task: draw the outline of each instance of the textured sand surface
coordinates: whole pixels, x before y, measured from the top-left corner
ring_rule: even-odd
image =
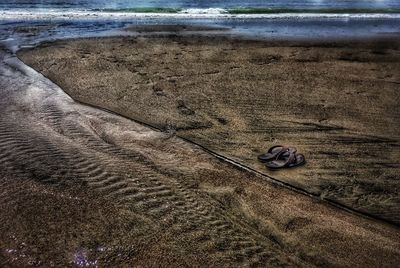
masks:
[[[322,198],[334,201],[361,212],[395,223],[400,225],[400,108],[400,53],[398,40],[321,44],[313,44],[309,42],[288,43],[272,43],[234,40],[217,38],[137,38],[90,39],[46,44],[32,51],[23,51],[19,55],[24,61],[54,81],[77,100],[105,108],[179,135],[195,142],[209,149]],[[307,166],[287,171],[269,172],[255,157],[267,148],[277,144],[294,146],[307,157]]]
[[[326,203],[277,185],[265,177],[241,170],[207,153],[202,149],[175,136],[171,132],[159,132],[124,118],[74,102],[59,88],[42,76],[23,64],[5,49],[0,52],[0,267],[40,266],[44,267],[95,266],[106,267],[225,267],[249,266],[276,267],[304,266],[393,267],[400,261],[399,229],[391,225],[343,211]]]

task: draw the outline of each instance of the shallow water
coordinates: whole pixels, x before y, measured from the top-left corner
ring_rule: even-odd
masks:
[[[330,18],[332,19],[314,17],[298,19],[300,18],[227,18],[223,17],[219,18],[202,18],[180,17],[171,16],[163,17],[142,16],[138,17],[110,17],[106,16],[88,17],[81,16],[73,17],[46,17],[42,18],[39,16],[30,20],[16,17],[8,19],[0,19],[0,41],[10,37],[10,33],[6,32],[13,26],[33,26],[37,25],[50,24],[55,26],[48,31],[42,32],[43,37],[47,38],[51,37],[55,39],[60,38],[82,37],[103,34],[101,35],[119,34],[121,29],[133,25],[185,25],[223,27],[228,31],[218,33],[234,36],[244,36],[255,39],[283,40],[302,39],[331,39],[378,38],[385,37],[400,36],[400,18],[369,18],[365,19],[359,18]]]

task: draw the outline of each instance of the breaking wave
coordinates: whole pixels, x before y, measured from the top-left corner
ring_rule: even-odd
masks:
[[[341,8],[314,8],[304,9],[282,8],[253,8],[249,7],[227,8],[177,8],[155,7],[139,7],[135,8],[107,9],[96,9],[95,11],[109,12],[146,13],[166,13],[189,14],[240,14],[283,14],[287,13],[304,14],[393,14],[400,13],[400,9],[389,9],[391,8],[383,9],[384,8],[378,9],[369,8],[371,9]]]

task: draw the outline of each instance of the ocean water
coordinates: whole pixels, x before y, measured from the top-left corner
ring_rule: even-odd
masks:
[[[109,9],[150,8],[169,8],[192,9],[202,9],[217,8],[224,9],[247,8],[258,8],[284,9],[289,11],[302,10],[340,10],[347,9],[353,12],[369,10],[377,10],[380,12],[387,10],[400,9],[400,0],[307,0],[249,0],[245,1],[239,0],[150,0],[0,0],[0,9],[71,9],[80,10]]]
[[[57,24],[56,31],[63,36],[79,36],[119,29],[128,25],[153,24],[177,24],[225,27],[229,30],[228,34],[248,35],[252,37],[269,39],[314,38],[336,39],[359,37],[377,37],[400,36],[400,0],[338,0],[334,1],[322,0],[249,0],[245,1],[237,0],[155,0],[0,0],[0,26],[5,29],[11,25],[36,25],[52,23]]]

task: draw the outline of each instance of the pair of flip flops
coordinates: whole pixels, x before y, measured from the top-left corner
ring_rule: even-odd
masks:
[[[284,168],[290,168],[298,166],[305,164],[305,158],[303,154],[297,154],[296,148],[292,148],[278,145],[272,147],[264,154],[258,156],[258,160],[265,163],[266,167],[274,170]]]

